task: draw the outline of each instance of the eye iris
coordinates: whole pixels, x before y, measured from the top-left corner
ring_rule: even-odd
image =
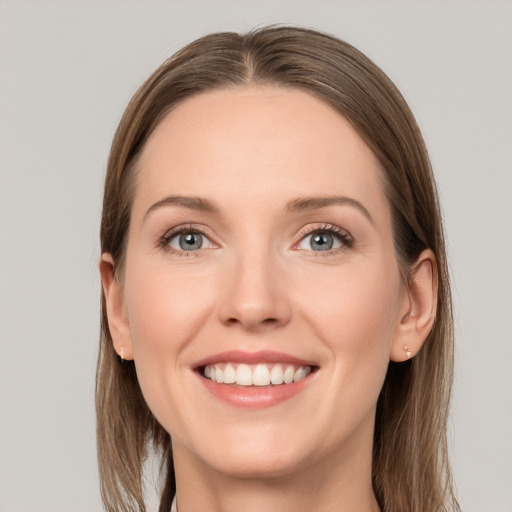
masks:
[[[182,250],[187,251],[199,249],[202,247],[202,235],[195,233],[186,233],[180,235],[179,240],[179,245]]]
[[[311,249],[319,251],[326,251],[332,249],[334,242],[333,235],[328,233],[317,233],[311,236]]]

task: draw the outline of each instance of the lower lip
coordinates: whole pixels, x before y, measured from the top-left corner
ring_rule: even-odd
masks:
[[[203,384],[212,395],[218,399],[232,406],[242,408],[265,408],[277,405],[293,397],[302,391],[309,383],[313,375],[313,372],[306,377],[297,382],[279,385],[260,387],[256,386],[238,387],[217,383],[198,374],[200,379]]]

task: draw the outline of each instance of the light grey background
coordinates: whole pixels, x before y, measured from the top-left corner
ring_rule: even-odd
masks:
[[[512,2],[504,0],[416,1],[260,1],[171,1],[160,3],[138,1],[62,2],[0,1],[0,512],[77,512],[100,511],[95,452],[93,396],[95,359],[97,354],[99,281],[96,268],[102,183],[110,141],[121,113],[138,85],[165,58],[182,45],[207,32],[230,29],[243,30],[271,22],[295,23],[328,31],[356,45],[378,63],[400,87],[415,112],[431,152],[444,207],[454,285],[457,344],[456,383],[450,435],[455,477],[465,512],[512,512],[512,413],[511,409],[512,359],[512,154]]]

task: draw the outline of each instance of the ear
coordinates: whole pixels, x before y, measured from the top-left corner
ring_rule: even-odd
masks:
[[[103,253],[100,258],[99,267],[109,328],[115,349],[119,356],[127,360],[133,360],[133,347],[130,328],[125,303],[123,286],[114,275],[114,261],[112,257],[109,253]]]
[[[390,360],[398,362],[406,360],[416,355],[429,335],[435,320],[437,307],[438,279],[436,260],[432,251],[428,249],[422,252],[413,266],[407,292],[408,296],[404,297],[404,304],[400,313],[400,322],[397,328],[391,349]]]

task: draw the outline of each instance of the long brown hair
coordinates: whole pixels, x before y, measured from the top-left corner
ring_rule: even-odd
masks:
[[[332,36],[302,28],[274,26],[256,30],[244,35],[233,33],[212,34],[191,43],[161,65],[138,90],[124,113],[113,142],[106,176],[101,231],[101,251],[112,254],[116,279],[122,279],[123,264],[135,184],[137,159],[153,130],[168,112],[184,99],[205,91],[251,84],[269,84],[304,89],[326,102],[349,120],[380,161],[385,177],[384,188],[391,206],[396,254],[404,279],[408,279],[411,266],[423,249],[430,248],[435,253],[439,280],[438,305],[435,323],[428,339],[416,357],[404,363],[391,363],[378,402],[375,428],[372,475],[375,494],[382,510],[391,512],[436,512],[460,509],[453,493],[447,451],[446,426],[452,380],[453,344],[451,299],[442,224],[435,183],[425,145],[410,109],[390,79],[372,62],[352,46]],[[96,397],[98,452],[102,495],[107,511],[146,511],[143,496],[143,466],[151,445],[161,454],[164,481],[159,512],[168,511],[175,492],[175,483],[170,436],[157,422],[143,399],[133,361],[118,364],[108,326],[104,298],[102,302],[100,350],[97,371]]]

